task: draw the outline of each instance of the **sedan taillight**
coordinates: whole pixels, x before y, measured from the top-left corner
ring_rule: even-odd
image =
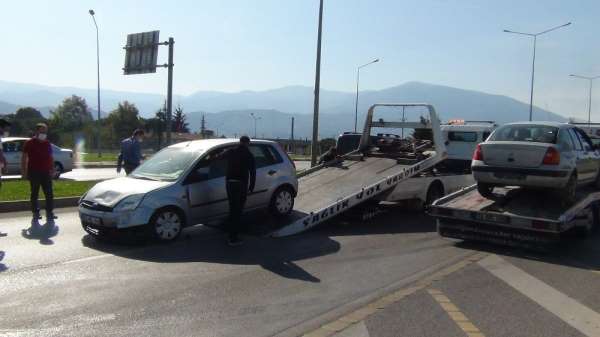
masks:
[[[557,149],[553,147],[549,147],[547,150],[543,160],[542,164],[547,165],[556,165],[560,164],[560,154]]]
[[[484,161],[483,160],[483,154],[480,143],[478,144],[473,154],[472,160]]]

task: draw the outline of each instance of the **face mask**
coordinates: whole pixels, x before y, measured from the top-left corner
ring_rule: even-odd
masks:
[[[38,134],[37,138],[42,141],[46,140],[47,136],[47,134],[43,133],[39,133],[41,134]]]

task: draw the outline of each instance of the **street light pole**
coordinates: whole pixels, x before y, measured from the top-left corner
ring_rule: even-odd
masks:
[[[90,9],[89,12],[93,20],[96,30],[97,57],[97,126],[96,130],[97,134],[96,137],[98,156],[102,157],[101,147],[100,142],[100,131],[101,115],[100,110],[101,112],[100,93],[100,74],[99,51],[99,31],[97,23],[95,19],[95,14],[94,10]]]
[[[360,70],[362,68],[374,63],[379,62],[379,58],[358,67],[357,68],[356,92],[355,107],[355,116],[354,131],[356,134],[357,130],[357,120],[358,108],[359,90]]]
[[[257,121],[261,119],[261,117],[258,117],[253,114],[255,113],[250,113],[251,116],[254,120],[254,139],[258,138],[257,137]]]
[[[538,33],[527,33],[508,30],[503,30],[503,32],[533,37],[533,51],[532,72],[531,79],[530,100],[529,117],[529,121],[532,121],[533,101],[534,82],[535,76],[535,66],[536,50],[537,36],[556,30],[560,28],[565,27],[571,24],[571,22],[567,23]]]
[[[591,115],[592,101],[592,97],[593,81],[596,79],[600,78],[600,75],[591,77],[572,74],[569,75],[572,77],[588,80],[589,82],[589,93],[588,114],[588,127],[591,133]]]
[[[323,5],[323,0],[320,0],[319,11],[318,31],[317,44],[316,71],[315,76],[314,99],[313,126],[311,153],[311,167],[314,167],[317,163],[317,154],[319,146],[318,141],[318,130],[319,108],[320,79],[321,51],[322,29]]]

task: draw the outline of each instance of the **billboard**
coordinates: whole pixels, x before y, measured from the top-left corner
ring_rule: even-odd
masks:
[[[124,49],[126,50],[125,57],[125,62],[123,70],[125,75],[137,74],[154,73],[156,72],[157,61],[159,42],[159,31],[152,31],[133,34],[128,34],[127,39],[127,43]]]

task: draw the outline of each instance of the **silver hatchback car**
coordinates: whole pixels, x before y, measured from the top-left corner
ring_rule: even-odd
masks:
[[[562,198],[568,202],[574,202],[577,185],[593,183],[600,189],[600,154],[590,139],[584,131],[570,124],[546,122],[524,122],[507,124],[495,130],[486,141],[478,145],[474,153],[471,167],[481,195],[489,196],[495,186],[518,186],[534,188],[546,188],[559,190]]]
[[[166,241],[175,239],[185,226],[220,222],[228,216],[229,208],[225,182],[225,174],[226,162],[215,154],[239,144],[238,139],[213,139],[179,143],[165,148],[146,161],[128,176],[101,182],[89,190],[79,201],[79,213],[83,228],[92,235],[100,236],[131,227],[146,226],[156,238]],[[294,163],[275,141],[251,141],[249,148],[255,158],[256,170],[256,182],[254,192],[248,195],[245,211],[250,211],[267,208],[276,216],[285,216],[291,213],[298,187]]]

